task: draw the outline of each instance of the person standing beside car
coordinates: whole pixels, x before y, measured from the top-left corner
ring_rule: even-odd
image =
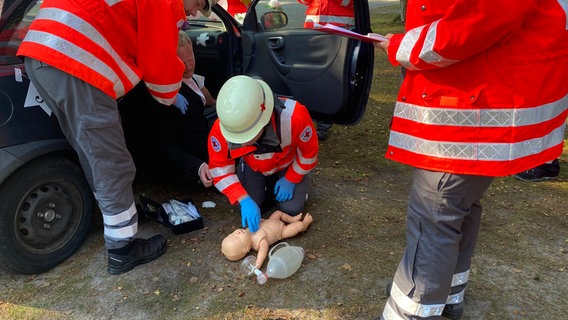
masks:
[[[568,102],[568,41],[567,2],[556,0],[525,0],[521,1],[497,0],[456,0],[437,2],[407,1],[406,34],[387,35],[388,40],[374,45],[386,52],[389,60],[395,66],[402,65],[407,71],[401,86],[395,107],[386,157],[414,167],[407,214],[406,248],[395,275],[381,319],[420,319],[437,318],[460,319],[464,311],[464,295],[470,272],[471,260],[479,229],[482,209],[481,199],[495,177],[511,175],[529,169],[558,157],[562,153]]]
[[[319,24],[324,25],[328,23],[330,24],[348,29],[355,26],[354,9],[354,0],[296,0],[300,3],[307,6],[304,28],[314,28],[314,24]],[[332,122],[321,120],[316,120],[317,128],[317,133],[319,141],[326,141],[329,135],[329,131],[334,124]]]
[[[222,87],[217,98],[217,118],[209,134],[209,166],[215,187],[228,197],[231,204],[240,203],[242,227],[254,232],[258,231],[261,215],[260,208],[265,200],[267,190],[271,192],[270,183],[272,178],[276,180],[273,191],[280,210],[292,216],[300,214],[304,208],[311,186],[311,171],[318,164],[318,141],[311,118],[305,106],[294,100],[274,96],[272,90],[264,81],[241,75],[230,78]]]
[[[186,12],[195,15],[198,10],[208,16],[217,0],[120,0],[114,1],[92,0],[44,0],[21,45],[17,54],[25,57],[26,71],[40,95],[56,116],[64,135],[77,153],[87,179],[93,191],[103,217],[105,246],[108,250],[108,272],[112,274],[124,273],[138,265],[152,261],[165,252],[167,239],[161,235],[146,239],[135,238],[138,230],[138,216],[135,205],[132,184],[136,170],[131,157],[126,147],[116,100],[130,90],[142,79],[156,101],[168,105],[184,103],[178,93],[184,68],[176,53],[179,29],[186,19]]]

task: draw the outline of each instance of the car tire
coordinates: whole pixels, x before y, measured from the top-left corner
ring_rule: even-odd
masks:
[[[51,157],[33,160],[12,174],[0,187],[0,265],[9,271],[21,274],[37,274],[47,271],[62,262],[70,256],[80,247],[88,232],[94,207],[94,199],[80,166],[75,162],[63,157]]]

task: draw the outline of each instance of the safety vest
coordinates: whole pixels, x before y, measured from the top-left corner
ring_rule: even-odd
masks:
[[[182,1],[176,0],[45,0],[40,9],[18,51],[18,55],[30,57],[48,64],[85,81],[114,98],[121,97],[136,85],[140,80],[144,80],[153,97],[162,104],[171,105],[181,84],[184,66],[177,56],[178,30],[186,18]]]
[[[222,135],[218,118],[210,131],[208,148],[209,156],[209,168],[213,177],[213,181],[216,188],[228,197],[229,201],[234,205],[241,196],[247,194],[235,172],[235,162],[240,156],[252,170],[268,176],[286,169],[285,176],[288,181],[295,183],[302,181],[303,177],[315,167],[318,161],[317,157],[319,148],[318,141],[314,126],[310,116],[305,106],[291,99],[279,98],[283,105],[276,101],[271,121],[272,126],[277,134],[280,143],[278,147],[279,151],[259,153],[256,146],[245,146],[235,149],[230,149],[229,144]]]
[[[308,6],[306,10],[306,16],[304,26],[306,28],[313,28],[315,23],[321,24],[323,25],[327,23],[338,26],[355,26],[354,11],[354,0],[298,0],[298,2]]]
[[[493,176],[506,176],[532,168],[559,156],[562,151],[568,103],[568,41],[567,2],[562,0],[544,0],[520,4],[507,0],[483,1],[434,1],[427,4],[409,1],[407,9],[407,33],[392,36],[388,50],[388,57],[393,65],[401,65],[407,69],[396,103],[386,157],[422,169],[462,174]]]
[[[235,14],[244,14],[247,12],[248,6],[244,4],[241,0],[227,0],[227,11],[231,16],[235,16]]]

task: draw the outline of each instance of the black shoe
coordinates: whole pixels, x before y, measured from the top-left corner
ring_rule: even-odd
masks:
[[[162,235],[157,235],[148,239],[135,239],[126,246],[131,248],[130,249],[124,248],[119,249],[120,251],[125,250],[129,251],[125,254],[110,253],[114,250],[109,250],[108,257],[108,266],[107,270],[110,274],[117,275],[129,271],[138,265],[150,262],[161,256],[165,252],[167,248],[166,244],[168,240]]]
[[[560,168],[558,159],[556,159],[551,163],[545,163],[541,165],[523,172],[513,175],[515,179],[523,181],[539,181],[553,179],[557,178],[559,174]]]
[[[326,130],[316,130],[316,131],[318,138],[319,141],[324,141],[328,139],[328,131]]]
[[[444,308],[442,313],[442,317],[443,317],[450,320],[458,320],[462,318],[464,311],[464,303],[463,301],[457,304],[446,304]]]
[[[450,320],[459,320],[463,316],[464,310],[463,311],[464,306],[464,302],[463,301],[457,304],[446,304],[444,308],[442,313],[442,317],[443,317]],[[390,296],[390,294],[392,286],[392,282],[389,282],[386,287],[386,288],[385,292],[387,296]]]

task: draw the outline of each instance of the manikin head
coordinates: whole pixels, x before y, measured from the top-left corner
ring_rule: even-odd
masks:
[[[225,238],[222,243],[222,247],[221,249],[223,254],[228,260],[232,261],[236,261],[244,258],[247,253],[251,250],[252,244],[252,235],[248,229],[237,229],[226,237]]]

